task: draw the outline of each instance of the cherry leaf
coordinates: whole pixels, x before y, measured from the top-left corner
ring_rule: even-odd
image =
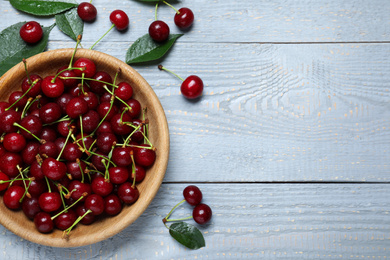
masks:
[[[63,12],[71,8],[79,6],[78,4],[71,0],[10,0],[11,5],[18,10],[34,15],[41,16],[46,16],[58,14]]]
[[[169,232],[172,237],[180,243],[188,248],[193,249],[198,249],[205,246],[205,241],[203,236],[201,232],[195,226],[188,224],[185,222],[179,222],[172,224],[169,228]]]
[[[43,27],[43,36],[41,40],[37,43],[33,45],[27,44],[22,40],[20,36],[19,31],[22,25],[27,22],[19,22],[3,30],[0,34],[0,77],[7,71],[15,65],[23,60],[23,58],[27,58],[42,52],[44,51],[47,45],[50,32],[55,25],[55,24],[48,27]]]
[[[57,26],[61,31],[76,41],[78,36],[83,34],[83,31],[84,23],[78,15],[77,12],[77,8],[73,8],[63,13],[59,14],[58,13],[55,17]]]
[[[145,35],[137,39],[130,47],[127,51],[126,58],[126,64],[138,63],[157,60],[163,57],[173,45],[177,39],[181,37],[184,34],[170,34],[168,39],[164,43],[159,43],[155,42],[152,38],[150,38],[149,34],[145,34]]]

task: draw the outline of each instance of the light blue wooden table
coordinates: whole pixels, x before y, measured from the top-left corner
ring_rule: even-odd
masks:
[[[77,248],[51,248],[26,241],[0,226],[0,259],[252,259],[390,259],[390,10],[390,0],[350,0],[346,1],[288,0],[268,1],[258,0],[236,1],[183,0],[174,5],[190,7],[196,15],[195,26],[180,39],[162,63],[182,76],[197,74],[205,81],[204,96],[197,102],[189,102],[180,95],[180,82],[171,75],[158,71],[156,64],[134,67],[151,85],[160,99],[168,119],[171,141],[170,158],[166,176],[158,194],[146,212],[132,225],[114,237],[99,243]],[[130,15],[130,30],[123,34],[114,30],[94,48],[124,60],[127,49],[134,40],[143,35],[154,18],[154,6],[128,0],[93,0],[99,12],[97,21],[84,27],[83,46],[89,46],[111,26],[107,16],[115,9],[122,9]],[[214,214],[211,223],[201,228],[206,240],[207,247],[194,251],[186,249],[171,238],[161,220],[181,197],[181,191],[189,184],[196,184],[203,190],[204,201],[212,207]],[[35,20],[47,26],[54,22],[54,18],[36,18],[19,12],[12,8],[8,1],[0,0],[0,30],[20,21]],[[74,42],[55,28],[50,35],[49,49],[74,47]],[[160,19],[167,21],[174,33],[179,32],[173,23],[173,12],[168,6],[161,6],[158,13]],[[183,205],[175,214],[184,217],[191,207]]]

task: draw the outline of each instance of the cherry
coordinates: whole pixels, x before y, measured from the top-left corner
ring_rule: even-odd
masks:
[[[92,92],[88,91],[87,92],[86,91],[82,97],[87,103],[90,110],[96,110],[96,109],[99,104],[99,100],[96,94]]]
[[[13,107],[21,109],[22,108],[26,105],[28,98],[22,91],[15,91],[11,93],[8,100],[9,104],[13,105]]]
[[[112,106],[111,108],[111,104],[108,102],[103,102],[101,103],[100,103],[97,109],[97,111],[99,114],[100,118],[104,119],[106,121],[110,121],[113,116],[117,113],[118,109],[116,106]],[[0,118],[1,120],[1,115]]]
[[[51,232],[54,228],[54,224],[51,218],[51,215],[45,212],[40,212],[36,214],[34,218],[34,223],[39,232],[43,233],[47,233]]]
[[[21,119],[21,113],[13,110],[9,110],[4,112],[0,115],[0,123],[1,121],[0,128],[4,133],[17,132],[18,128],[19,127],[15,126],[15,123],[19,123]]]
[[[63,81],[59,78],[55,78],[55,76],[47,76],[42,80],[41,87],[42,92],[48,97],[51,98],[55,98],[61,96],[64,91],[64,85]]]
[[[72,178],[73,179],[77,179],[79,180],[83,178],[83,175],[86,169],[86,165],[87,166],[85,162],[79,160],[77,163],[77,161],[69,162],[66,163],[67,169],[67,173],[71,174]]]
[[[95,141],[95,139],[90,136],[86,136],[84,133],[83,138],[80,133],[76,136],[77,143],[79,147],[83,147],[84,149],[84,145],[87,150],[89,150],[92,145]]]
[[[189,99],[193,99],[197,98],[202,95],[203,89],[203,82],[199,77],[195,75],[191,75],[186,78],[181,85],[181,91],[182,95]]]
[[[63,158],[68,161],[74,161],[79,158],[81,158],[83,153],[82,152],[77,144],[71,143],[67,143],[62,154],[62,158]]]
[[[102,176],[98,176],[92,181],[92,185],[91,185],[93,193],[97,194],[103,197],[107,196],[108,195],[112,192],[113,188],[113,184],[107,179],[106,179]]]
[[[74,180],[69,184],[68,189],[71,193],[71,197],[73,200],[77,200],[82,196],[86,196],[80,201],[84,201],[87,195],[88,195],[92,194],[92,189],[91,185],[87,183],[83,183],[77,180]]]
[[[41,85],[42,79],[39,75],[35,74],[31,74],[22,81],[22,90],[25,94],[28,90],[27,96],[34,97],[41,93]],[[33,82],[35,82],[35,83],[33,86]]]
[[[41,133],[42,129],[42,122],[40,118],[36,116],[32,115],[28,115],[21,120],[20,125],[25,129],[21,129],[20,132],[26,139],[34,139],[34,137],[33,135],[37,136]]]
[[[104,209],[105,213],[112,216],[120,213],[122,209],[122,204],[118,196],[114,194],[111,194],[104,198]]]
[[[46,158],[49,157],[53,158],[58,156],[59,152],[55,143],[53,142],[45,142],[45,143],[40,145],[39,150],[39,154],[42,158]]]
[[[138,200],[139,196],[139,191],[136,186],[133,186],[130,182],[126,182],[122,184],[121,184],[118,189],[118,195],[121,200],[126,204],[132,204],[136,202]]]
[[[41,134],[40,132],[39,138],[42,140],[54,142],[57,138],[57,133],[53,128],[48,126],[44,126],[42,129]]]
[[[82,70],[77,69],[73,70],[77,77],[81,77],[83,73],[85,78],[91,78],[96,72],[96,66],[94,62],[87,58],[80,58],[76,60],[73,65],[74,68],[82,68]]]
[[[92,92],[97,93],[95,94],[101,95],[107,91],[103,88],[107,85],[104,83],[105,82],[112,84],[113,82],[111,77],[107,72],[101,71],[99,71],[95,73],[92,78],[94,79],[89,82],[90,87]],[[94,81],[94,80],[98,80],[98,81]],[[103,81],[103,82],[101,82],[99,81]]]
[[[61,198],[60,194],[57,192],[45,192],[41,194],[38,199],[39,205],[42,210],[46,212],[53,212],[59,209],[61,206],[62,201]]]
[[[3,156],[0,157],[0,170],[8,176],[12,178],[12,177],[16,177],[19,173],[17,166],[21,166],[22,164],[22,160],[21,156],[17,153],[6,152]]]
[[[76,118],[81,115],[86,114],[84,113],[88,112],[88,104],[83,98],[79,97],[75,97],[69,101],[66,106],[66,112],[68,116],[72,118]]]
[[[179,27],[181,29],[187,29],[193,24],[194,20],[194,15],[190,8],[182,7],[184,8],[180,8],[174,17],[174,22],[178,28]]]
[[[143,181],[146,175],[146,171],[145,168],[139,165],[136,165],[135,168],[135,182],[138,183]],[[133,182],[134,177],[134,173],[132,173],[131,175],[131,179]]]
[[[210,207],[206,204],[201,204],[203,203],[199,204],[193,209],[193,211],[192,215],[194,220],[199,224],[204,224],[210,221],[210,220],[212,216],[212,211]]]
[[[20,37],[27,43],[32,44],[36,43],[41,40],[41,39],[43,36],[43,30],[40,24],[34,21],[32,21],[25,23],[20,29],[19,34],[20,32]]]
[[[141,144],[142,148],[138,148],[134,149],[134,159],[136,163],[142,166],[147,167],[151,166],[154,162],[156,158],[156,154],[153,148],[145,144]]]
[[[23,149],[21,153],[22,159],[25,164],[30,165],[35,161],[36,161],[36,155],[38,154],[40,145],[38,142],[34,142],[32,141],[27,143],[25,149]]]
[[[87,113],[82,116],[82,122],[81,124],[79,119],[77,122],[77,126],[81,131],[81,127],[82,125],[83,132],[87,134],[93,133],[92,132],[98,127],[100,120],[99,113],[94,110],[89,110]]]
[[[0,101],[0,116],[3,112],[7,111],[7,110],[10,105],[8,102]]]
[[[71,128],[72,130],[73,135],[76,131],[76,124],[74,123],[70,120],[66,120],[59,122],[57,125],[57,131],[61,136],[66,137],[67,137],[70,131]]]
[[[131,137],[132,141],[139,143],[142,143],[144,140],[144,130],[142,126],[141,126],[133,133]],[[133,118],[132,123],[135,126],[139,126],[142,122],[142,121],[138,119],[134,119]]]
[[[9,178],[5,173],[1,172],[0,173],[0,181],[8,181],[9,179]],[[0,191],[6,190],[8,188],[9,184],[10,183],[6,182],[1,184],[0,182]]]
[[[155,20],[157,21],[152,22],[149,27],[149,34],[152,39],[157,42],[162,42],[168,39],[170,31],[169,26],[164,22],[160,20]]]
[[[23,187],[19,186],[12,186],[8,188],[4,194],[3,199],[3,201],[6,207],[13,210],[19,209],[21,206],[21,200],[25,192],[25,190]]]
[[[113,133],[113,131],[110,123],[106,121],[103,121],[98,128],[96,133],[98,134],[105,133]]]
[[[88,2],[84,2],[80,3],[77,9],[78,16],[84,21],[89,22],[91,22],[95,20],[97,15],[97,10],[95,6]]]
[[[69,67],[65,65],[65,66],[60,67],[57,71],[58,77],[62,78],[63,77],[67,77],[66,79],[62,79],[65,88],[71,88],[75,86],[77,86],[78,80],[73,77],[76,77],[76,73],[72,70],[67,68]]]
[[[119,30],[124,30],[128,27],[129,23],[129,19],[127,15],[124,11],[120,10],[114,10],[110,15],[110,21],[114,24],[118,31]]]
[[[112,94],[106,91],[105,93],[104,91],[103,95],[102,93],[99,99],[100,103],[107,102],[111,103],[112,98]],[[117,101],[119,100],[114,100],[114,104],[115,104],[119,103]]]
[[[16,153],[20,152],[24,149],[26,145],[26,141],[22,134],[16,133],[9,133],[4,136],[3,143],[4,148],[10,152],[12,152]]]
[[[31,196],[35,197],[39,197],[39,195],[47,191],[47,186],[46,182],[42,179],[31,179],[30,181],[26,181],[26,186],[30,187],[27,189]]]
[[[131,165],[132,161],[131,159],[130,152],[132,149],[129,147],[115,147],[112,154],[112,159],[115,164],[119,166],[125,167]]]
[[[132,127],[126,124],[126,122],[131,122],[132,118],[130,117],[128,113],[124,113],[126,114],[118,114],[114,115],[110,121],[112,128],[113,132],[118,135],[125,135],[129,134],[132,130]]]
[[[104,153],[108,153],[111,151],[112,147],[118,140],[116,136],[117,135],[115,135],[111,133],[102,133],[97,136],[97,139],[96,144],[99,150],[100,151]]]
[[[42,171],[45,176],[52,180],[56,181],[62,179],[66,174],[66,169],[67,171],[66,165],[65,163],[58,161],[52,158],[46,158],[42,163]]]
[[[77,206],[76,211],[77,216],[81,217],[84,216],[80,221],[82,224],[87,225],[88,225],[94,222],[95,218],[95,217],[92,213],[88,213],[87,214],[88,210],[83,203],[82,205]]]
[[[96,168],[97,170],[101,171],[105,171],[105,166],[102,162],[103,159],[106,160],[106,164],[108,158],[105,154],[99,151],[96,151],[91,158],[92,165],[93,164]]]
[[[202,199],[202,193],[200,189],[197,186],[193,185],[189,185],[183,190],[183,194],[184,198],[190,205],[194,206],[199,205]]]
[[[24,213],[29,219],[34,219],[34,218],[41,210],[39,206],[38,199],[39,198],[33,197],[29,198],[25,198],[23,201],[21,206]]]
[[[96,216],[102,214],[104,211],[104,200],[101,195],[96,194],[92,194],[88,196],[87,196],[84,204],[87,209],[92,211],[92,214]]]
[[[119,83],[117,88],[114,91],[115,96],[116,96],[121,99],[125,101],[131,98],[133,94],[133,89],[131,85],[129,83],[125,82],[120,82],[122,83]]]
[[[139,101],[135,99],[131,98],[126,101],[126,104],[128,105],[121,104],[120,109],[122,111],[126,108],[131,107],[129,108],[131,109],[127,110],[127,114],[132,118],[138,118],[141,112],[141,105]]]
[[[30,172],[31,176],[37,179],[43,179],[45,176],[42,171],[42,167],[41,166],[38,162],[39,161],[34,161],[31,165]]]
[[[68,209],[67,212],[64,212],[59,215],[54,219],[54,226],[61,230],[65,230],[71,227],[78,217],[74,210],[70,209]]]
[[[39,110],[39,117],[44,124],[49,124],[54,122],[60,118],[61,116],[62,115],[60,106],[57,103],[51,102],[46,104]]]
[[[125,182],[129,177],[129,173],[126,167],[110,167],[108,171],[109,171],[109,178],[111,183],[116,184],[121,184]]]

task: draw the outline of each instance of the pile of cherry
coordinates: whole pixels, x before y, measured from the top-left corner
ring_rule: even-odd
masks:
[[[0,102],[0,131],[1,135],[0,154],[0,189],[3,193],[3,203],[11,210],[22,210],[29,219],[33,220],[38,230],[43,233],[51,232],[55,227],[68,234],[77,223],[92,224],[97,217],[115,215],[120,213],[124,204],[130,205],[137,201],[139,194],[136,184],[142,181],[145,177],[146,168],[151,166],[156,158],[156,149],[148,140],[148,121],[146,117],[146,108],[142,108],[140,102],[133,97],[133,89],[128,82],[116,82],[117,74],[114,78],[105,71],[96,71],[96,65],[88,58],[79,58],[73,64],[59,68],[57,74],[42,78],[37,74],[28,74],[21,84],[21,91],[12,92],[7,102]]]

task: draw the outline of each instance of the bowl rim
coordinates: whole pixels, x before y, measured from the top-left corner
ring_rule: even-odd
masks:
[[[154,106],[155,117],[158,118],[159,126],[158,136],[160,147],[164,147],[165,152],[159,153],[156,159],[158,172],[153,171],[154,178],[148,189],[152,189],[145,196],[138,198],[139,202],[135,214],[127,217],[122,217],[110,228],[96,234],[90,234],[86,237],[79,237],[67,239],[55,237],[51,234],[45,234],[28,232],[12,220],[12,214],[1,214],[0,219],[0,224],[20,237],[35,243],[47,246],[56,247],[78,247],[92,244],[100,242],[117,234],[132,224],[146,209],[155,197],[163,181],[167,168],[168,163],[170,146],[168,122],[163,108],[160,101],[152,88],[146,80],[134,69],[129,65],[115,57],[99,51],[78,48],[75,57],[80,57],[93,58],[95,55],[102,59],[109,60],[111,64],[121,68],[121,73],[125,73],[142,86],[142,92],[147,93],[147,97],[153,102]],[[74,51],[73,47],[61,49],[50,50],[37,54],[26,59],[28,66],[34,66],[42,62],[49,61],[56,57],[71,57]],[[0,86],[4,87],[11,80],[17,76],[21,69],[25,74],[23,61],[13,67],[0,77]],[[15,214],[14,212],[6,208],[1,199],[0,205],[10,212]]]

